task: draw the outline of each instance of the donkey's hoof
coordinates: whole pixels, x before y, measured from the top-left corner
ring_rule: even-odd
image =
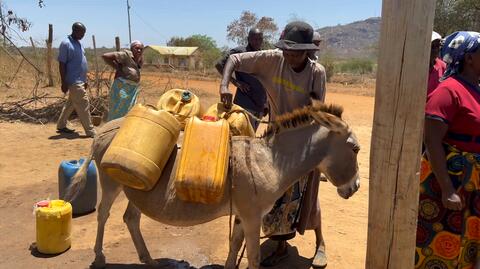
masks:
[[[98,255],[92,263],[90,267],[92,269],[102,269],[106,267],[106,260],[104,255]]]

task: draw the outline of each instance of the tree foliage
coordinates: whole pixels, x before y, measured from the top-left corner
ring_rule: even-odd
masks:
[[[467,30],[480,32],[480,0],[437,0],[436,5],[436,11],[434,25],[434,30],[445,36],[456,31],[465,31]]]
[[[0,34],[3,35],[9,36],[12,30],[12,26],[23,32],[28,31],[33,23],[26,18],[18,16],[15,11],[6,7],[1,1],[0,4]],[[38,0],[38,6],[41,8],[45,6],[44,0]]]
[[[227,39],[232,41],[239,45],[246,45],[247,41],[248,33],[250,29],[255,27],[260,29],[264,34],[264,42],[267,48],[272,45],[275,41],[277,39],[278,27],[273,18],[264,16],[259,19],[255,13],[248,11],[243,11],[240,18],[236,19],[230,23],[227,27]]]
[[[204,63],[206,67],[213,67],[215,63],[222,53],[220,49],[218,48],[215,40],[211,37],[204,35],[197,34],[185,38],[181,37],[172,37],[167,43],[168,46],[178,46],[199,47]]]

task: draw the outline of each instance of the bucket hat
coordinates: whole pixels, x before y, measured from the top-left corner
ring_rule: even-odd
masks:
[[[317,50],[320,48],[312,43],[314,32],[312,27],[307,23],[299,21],[288,23],[281,35],[280,40],[274,46],[282,50]]]

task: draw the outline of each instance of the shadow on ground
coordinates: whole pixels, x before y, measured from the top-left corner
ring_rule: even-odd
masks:
[[[188,262],[175,260],[173,259],[164,258],[160,259],[156,259],[159,265],[155,266],[151,266],[142,264],[107,264],[105,269],[223,269],[224,267],[220,265],[211,265],[203,266],[198,268],[190,265]]]

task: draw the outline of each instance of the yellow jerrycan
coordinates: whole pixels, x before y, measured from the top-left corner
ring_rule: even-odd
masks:
[[[123,121],[121,126],[104,155],[100,166],[111,178],[124,185],[136,189],[148,191],[152,189],[160,177],[163,169],[170,156],[170,155],[176,144],[181,128],[180,123],[169,113],[162,110],[158,110],[152,106],[146,106],[138,104],[128,112]]]
[[[218,119],[223,118],[227,120],[229,124],[230,128],[230,133],[234,136],[246,136],[255,137],[255,133],[248,117],[243,108],[235,104],[233,104],[230,110],[225,109],[223,103],[218,103],[209,107],[204,115],[205,116],[214,117]]]
[[[184,137],[179,164],[177,165],[175,181],[176,193],[179,198],[184,201],[208,204],[218,203],[222,199],[225,188],[225,181],[228,170],[229,150],[229,126],[226,120],[222,119],[215,121],[200,120],[198,117],[192,117],[187,122],[185,128]]]
[[[72,208],[71,204],[62,200],[52,200],[50,201],[42,201],[35,204],[36,228],[36,247],[39,252],[45,254],[58,254],[63,252],[70,248],[71,244],[72,211]]]
[[[157,104],[157,109],[161,109],[171,113],[182,125],[182,130],[185,125],[186,120],[194,116],[199,116],[200,110],[200,101],[198,97],[190,91],[181,89],[171,89],[163,94],[160,98]]]

